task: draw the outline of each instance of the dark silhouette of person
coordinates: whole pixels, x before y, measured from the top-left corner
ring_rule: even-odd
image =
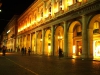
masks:
[[[30,55],[31,51],[30,46],[28,50],[28,55]]]
[[[63,49],[59,48],[59,58],[62,57],[62,50]]]
[[[5,56],[6,51],[6,47],[4,46],[3,45],[2,50],[3,56]]]
[[[21,52],[23,56],[24,53],[24,47],[22,47]]]
[[[25,46],[24,53],[26,56],[26,48]]]

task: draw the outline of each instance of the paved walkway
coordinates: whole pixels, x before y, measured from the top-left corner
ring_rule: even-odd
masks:
[[[100,75],[100,62],[88,60],[80,60],[79,58],[79,60],[63,58],[59,59],[58,57],[48,57],[36,55],[23,55],[23,56],[19,53],[20,54],[16,53],[7,53],[9,54],[5,54],[7,55],[5,56],[0,55],[0,75]]]

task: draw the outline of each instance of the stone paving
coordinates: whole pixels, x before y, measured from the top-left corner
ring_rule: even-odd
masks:
[[[37,55],[23,55],[23,56],[19,53],[7,53],[9,54],[5,54],[7,55],[5,56],[0,55],[0,75],[100,75],[100,62],[96,61],[86,60],[76,59],[78,60],[74,59],[70,59],[64,58],[59,59],[58,57],[48,57]]]

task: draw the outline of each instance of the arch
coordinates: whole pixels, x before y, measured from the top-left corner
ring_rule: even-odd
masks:
[[[60,25],[56,27],[55,34],[55,44],[54,55],[57,56],[59,55],[59,51],[58,53],[59,48],[61,48],[63,52],[64,48],[63,47],[63,43],[64,31],[63,27]]]
[[[45,35],[45,43],[44,54],[47,55],[51,55],[51,30],[49,29],[47,29]]]
[[[37,54],[42,54],[42,31],[39,31],[37,35]]]
[[[96,21],[100,22],[100,14],[98,14],[94,16],[93,17],[90,21],[89,24],[89,29],[93,29],[93,25],[95,21]]]
[[[76,52],[78,52],[76,48],[77,47],[76,42],[77,42],[75,37],[75,40],[74,37],[74,32],[75,26],[76,28],[79,24],[80,25],[82,24],[78,21],[74,21],[70,24],[68,32],[68,57],[74,57],[72,56],[77,55]],[[74,47],[75,47],[75,48],[74,49]]]
[[[76,25],[80,25],[82,24],[78,21],[75,21],[71,23],[69,28],[68,33],[73,33],[73,30]]]
[[[95,34],[95,36],[94,36],[93,31],[94,27],[93,29],[94,25],[94,24],[96,21],[100,22],[100,14],[97,14],[91,18],[89,24],[88,33],[89,43],[88,47],[89,53],[89,57],[96,58],[98,57],[96,51],[98,50],[96,48],[100,45],[97,45],[97,47],[94,45],[98,44],[95,42],[100,42],[100,38],[99,40],[100,37],[98,35],[100,34]],[[96,36],[97,36],[99,37],[94,37]],[[100,28],[99,29],[100,31]],[[99,53],[99,55],[100,55],[100,54]]]
[[[36,53],[36,47],[35,49],[36,45],[36,39],[35,41],[36,37],[36,34],[34,33],[32,33],[32,51],[35,55]]]

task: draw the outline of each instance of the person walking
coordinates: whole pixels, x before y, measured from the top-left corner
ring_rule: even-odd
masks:
[[[29,57],[30,56],[31,50],[29,46],[28,53]]]
[[[2,50],[3,56],[5,56],[6,51],[6,47],[4,46],[3,45]]]
[[[22,47],[21,52],[23,56],[24,54],[24,47]]]
[[[26,56],[26,48],[25,46],[24,53]]]
[[[63,57],[62,56],[62,50],[63,49],[59,48],[59,58]]]

